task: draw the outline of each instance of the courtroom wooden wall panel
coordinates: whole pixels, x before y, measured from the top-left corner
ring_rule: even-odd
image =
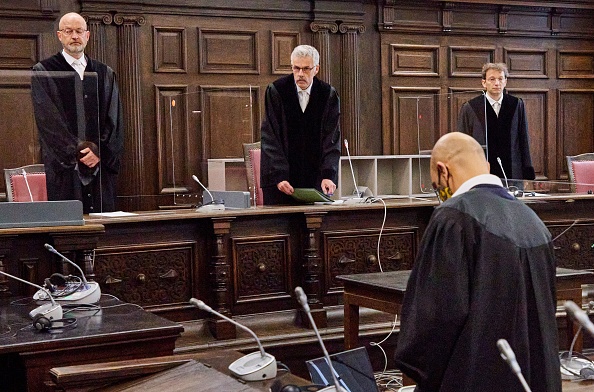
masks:
[[[154,54],[154,72],[183,73],[187,73],[187,51],[186,30],[182,27],[173,28],[165,27],[153,26],[153,36],[154,44],[153,48]]]
[[[563,177],[567,178],[567,167],[565,157],[568,155],[576,155],[582,153],[594,151],[594,89],[560,89],[558,99],[558,130],[557,135],[558,139],[557,162],[557,170]]]

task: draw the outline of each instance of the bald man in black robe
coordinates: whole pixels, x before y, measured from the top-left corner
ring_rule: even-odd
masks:
[[[431,159],[431,175],[434,186],[446,201],[436,208],[423,236],[408,284],[403,304],[401,326],[395,356],[396,366],[417,382],[416,392],[451,392],[466,391],[479,392],[524,391],[520,381],[500,356],[497,346],[498,339],[506,339],[514,352],[527,382],[533,392],[561,392],[561,382],[556,319],[555,262],[550,232],[534,212],[522,202],[510,195],[499,178],[491,174],[481,146],[470,136],[454,131],[442,137],[433,148]]]
[[[32,87],[32,98],[45,172],[49,200],[82,200],[84,213],[96,213],[114,211],[116,207],[116,180],[120,169],[123,146],[123,113],[114,71],[108,66],[85,55],[84,50],[89,37],[85,20],[77,13],[68,13],[61,18],[58,36],[63,46],[62,51],[36,64],[33,68]],[[80,72],[75,69],[74,61],[80,62],[82,66]]]

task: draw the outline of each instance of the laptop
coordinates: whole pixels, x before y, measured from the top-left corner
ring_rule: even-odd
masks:
[[[338,374],[337,380],[344,389],[349,392],[379,392],[378,386],[375,380],[373,369],[365,346],[353,349],[330,355],[333,367]],[[328,385],[333,385],[333,379],[325,357],[305,361],[311,378],[313,384]]]

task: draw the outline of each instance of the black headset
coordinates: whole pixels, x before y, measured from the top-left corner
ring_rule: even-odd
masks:
[[[33,326],[36,330],[41,331],[47,331],[62,330],[74,328],[77,326],[77,318],[65,318],[52,320],[48,318],[41,314],[37,314],[34,318],[33,322]]]

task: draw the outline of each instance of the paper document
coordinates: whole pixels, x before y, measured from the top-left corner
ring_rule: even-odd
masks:
[[[295,188],[292,197],[297,200],[304,203],[325,202],[335,202],[330,197],[313,188]]]

